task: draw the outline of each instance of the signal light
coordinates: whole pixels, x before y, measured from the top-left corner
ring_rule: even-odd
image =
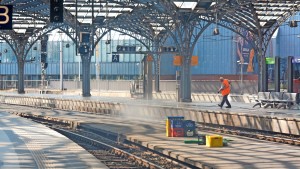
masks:
[[[46,35],[42,37],[41,42],[41,52],[47,52],[47,50],[48,36]]]
[[[90,41],[90,33],[88,32],[80,32],[80,39],[79,39],[81,43],[89,43]]]
[[[82,54],[88,54],[89,52],[89,46],[87,45],[83,45],[79,47],[79,53]]]
[[[129,46],[117,45],[117,52],[136,52],[136,46]]]
[[[178,51],[176,47],[172,46],[168,47],[160,47],[160,51],[163,52],[177,52]]]
[[[42,68],[47,69],[48,65],[48,63],[44,63],[44,67]]]
[[[63,11],[64,9],[63,4],[63,0],[50,0],[50,22],[53,23],[62,23],[63,21]]]
[[[42,53],[41,56],[41,61],[42,63],[46,63],[47,58],[47,54],[46,53]]]

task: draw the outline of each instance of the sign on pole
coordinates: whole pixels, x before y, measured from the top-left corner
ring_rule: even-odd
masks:
[[[295,57],[292,59],[292,63],[300,63],[300,57]]]
[[[269,65],[274,65],[275,63],[275,58],[271,57],[267,57],[265,58],[266,60],[266,64]]]
[[[119,62],[119,55],[115,54],[113,54],[112,57],[112,62],[117,62],[115,63]]]
[[[12,20],[13,6],[11,5],[0,5],[0,30],[11,30],[12,28]]]

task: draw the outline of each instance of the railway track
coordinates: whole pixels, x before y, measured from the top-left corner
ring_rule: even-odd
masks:
[[[300,136],[292,135],[283,135],[285,134],[271,132],[248,129],[235,129],[230,127],[222,126],[219,127],[215,126],[209,126],[200,124],[200,125],[198,128],[199,131],[215,132],[225,134],[235,135],[263,140],[281,143],[293,145],[298,146],[300,146]]]
[[[186,164],[186,165],[176,161],[170,158],[154,152],[130,142],[119,138],[115,134],[104,131],[104,130],[86,127],[81,127],[75,130],[71,130],[68,124],[55,121],[51,121],[50,119],[42,119],[38,117],[24,116],[34,121],[45,125],[55,130],[64,135],[78,144],[84,148],[92,154],[111,169],[182,169],[197,168]]]
[[[88,133],[89,137],[95,137],[95,139],[101,139],[101,138],[107,141],[117,147],[144,159],[146,159],[151,162],[163,167],[164,168],[170,168],[174,169],[185,168],[197,168],[188,164],[184,164],[175,159],[159,153],[153,150],[149,149],[125,139],[124,136],[117,136],[117,137],[112,135],[110,136],[108,132],[95,128],[82,126],[78,128],[82,129],[87,135]],[[116,140],[113,143],[112,140]],[[110,137],[110,139],[105,138]],[[104,135],[105,137],[102,136]]]
[[[114,169],[143,169],[147,168],[154,169],[163,169],[163,167],[157,165],[144,159],[120,149],[100,141],[91,138],[89,137],[78,133],[80,132],[75,132],[64,129],[55,129],[59,132],[83,147],[97,158],[109,168]]]
[[[26,116],[26,118],[30,118],[37,122],[43,123],[58,130],[61,130],[68,137],[84,147],[88,151],[98,158],[101,161],[106,164],[111,168],[145,168],[143,169],[152,168],[175,168],[195,168],[192,166],[187,165],[184,163],[179,163],[173,159],[168,157],[167,158],[158,153],[154,153],[150,150],[143,149],[133,143],[128,143],[128,140],[124,140],[119,136],[97,128],[93,128],[85,126],[79,126],[78,130],[69,130],[68,127],[69,124],[61,122],[53,121],[49,119],[42,119],[39,117],[32,117]],[[198,123],[198,130],[201,131],[234,135],[281,143],[300,146],[300,136],[296,135],[287,135],[280,133],[276,133],[272,132],[226,126],[203,124]],[[100,144],[104,142],[104,145]]]
[[[119,143],[115,142],[111,140],[90,132],[79,130],[72,131],[64,129],[56,129],[56,130],[69,138],[83,147],[91,153],[110,168],[140,168],[147,169],[145,168],[156,169],[172,169],[191,168],[186,166],[185,166],[176,162],[146,150],[134,145]],[[115,163],[118,166],[110,166]],[[115,159],[112,161],[109,159]]]

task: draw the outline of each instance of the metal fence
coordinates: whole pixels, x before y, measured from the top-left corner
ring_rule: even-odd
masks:
[[[17,89],[18,81],[19,80],[0,80],[0,89],[2,90]],[[27,88],[41,88],[42,86],[42,80],[25,80],[24,83],[24,87]],[[44,81],[44,86],[47,87],[49,82],[48,81]]]
[[[129,91],[131,80],[91,80],[91,90],[97,90],[118,91]],[[241,94],[241,93],[254,94],[258,93],[258,88],[257,81],[253,80],[254,81],[244,80],[243,84],[239,81],[231,81],[231,87],[232,93]],[[192,81],[192,93],[216,93],[220,87],[220,81],[206,81],[200,80],[202,81]],[[176,80],[164,80],[160,82],[160,90],[164,92],[176,92]],[[63,83],[63,88],[67,90],[78,90],[82,88],[82,82],[77,80],[69,81],[71,80],[65,80]],[[16,89],[18,81],[16,80],[4,80],[0,82],[0,89],[5,90],[12,89]],[[25,80],[25,88],[32,88],[41,89],[42,80]],[[58,90],[60,89],[60,80],[50,80],[45,82],[45,88],[49,89]]]
[[[121,91],[129,91],[131,81],[129,80],[91,80],[91,90],[100,90]],[[258,82],[254,80],[252,81],[248,80],[244,80],[243,84],[239,81],[231,81],[231,85],[232,93],[240,94],[243,93],[252,94],[256,94],[258,91]],[[197,93],[216,93],[220,87],[220,85],[221,85],[219,81],[206,81],[200,80],[202,81],[192,81],[192,92]],[[176,81],[174,80],[163,80],[161,81],[160,82],[160,89],[161,91],[170,92],[175,92],[176,90]],[[81,82],[79,81],[64,81],[64,88],[68,90],[74,90],[81,89]],[[49,84],[49,88],[55,89],[59,89],[60,87],[60,82],[58,81],[50,81]]]

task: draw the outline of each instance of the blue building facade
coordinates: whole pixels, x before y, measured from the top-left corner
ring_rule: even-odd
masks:
[[[191,70],[193,75],[197,75],[220,74],[236,74],[237,61],[236,50],[236,44],[235,40],[237,35],[231,31],[224,28],[220,28],[220,35],[216,36],[212,34],[214,26],[210,26],[203,34],[199,39],[195,47],[194,51],[193,56],[198,56],[199,66],[193,66]],[[180,67],[173,66],[173,55],[163,55],[162,60],[161,71],[162,75],[175,75],[176,70],[180,70]],[[172,42],[167,42],[168,44],[172,44]]]

